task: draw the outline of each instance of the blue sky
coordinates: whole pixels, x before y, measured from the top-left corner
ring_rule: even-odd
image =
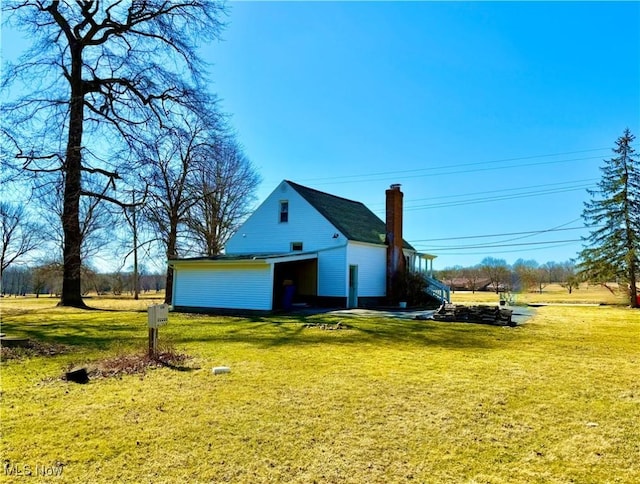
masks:
[[[405,238],[418,249],[438,256],[433,266],[474,265],[487,256],[503,258],[512,264],[517,258],[562,261],[575,257],[581,246],[581,214],[586,192],[600,177],[599,168],[625,127],[640,135],[640,2],[231,2],[223,41],[201,47],[203,55],[211,63],[209,87],[218,95],[247,154],[263,178],[257,197],[261,202],[283,178],[364,203],[384,219],[384,191],[391,183],[401,183],[405,198]],[[3,31],[3,56],[11,58],[23,43],[12,33]]]
[[[640,124],[640,3],[536,2],[233,2],[223,43],[214,43],[203,49],[211,65],[211,89],[220,96],[223,109],[230,114],[246,152],[264,179],[258,195],[262,201],[283,178],[362,202],[383,217],[385,189],[392,183],[401,183],[405,198],[405,238],[419,249],[437,255],[435,267],[476,264],[485,256],[501,257],[511,263],[518,258],[563,261],[574,257],[581,246],[580,235],[582,204],[588,197],[585,190],[600,178],[599,168],[626,126],[638,135]],[[465,238],[492,234],[513,234],[499,237]],[[542,234],[520,233],[563,228]]]

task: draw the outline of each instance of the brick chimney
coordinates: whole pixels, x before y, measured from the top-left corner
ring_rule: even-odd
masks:
[[[404,275],[406,269],[405,264],[405,259],[403,253],[403,230],[402,226],[403,222],[403,194],[400,188],[401,184],[393,184],[386,191],[386,230],[387,252],[387,297],[390,303],[397,303],[403,295],[398,293],[396,281]]]

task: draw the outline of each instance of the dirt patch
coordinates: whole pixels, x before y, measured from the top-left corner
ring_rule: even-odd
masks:
[[[145,374],[147,370],[157,368],[167,367],[181,371],[188,371],[196,369],[185,365],[192,358],[191,356],[173,351],[161,351],[153,358],[146,354],[140,354],[120,355],[87,365],[87,373],[90,379],[117,377],[124,375]]]
[[[335,324],[327,324],[313,323],[309,323],[304,325],[305,328],[314,328],[324,330],[342,330],[349,329],[349,327],[343,323],[342,322],[338,322]]]
[[[67,353],[71,351],[71,347],[62,344],[52,343],[47,343],[30,340],[28,340],[19,347],[10,347],[2,346],[0,349],[0,358],[2,361],[42,356],[54,356]]]

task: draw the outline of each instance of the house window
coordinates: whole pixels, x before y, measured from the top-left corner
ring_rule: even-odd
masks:
[[[301,242],[292,242],[291,245],[291,251],[302,251],[303,249],[303,243]]]
[[[279,222],[284,223],[288,222],[288,216],[289,208],[288,201],[284,200],[285,201],[280,201]]]

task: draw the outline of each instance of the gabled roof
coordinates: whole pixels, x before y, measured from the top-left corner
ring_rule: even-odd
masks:
[[[285,180],[295,190],[349,240],[368,243],[384,245],[386,241],[386,224],[361,202],[346,199],[326,193]],[[403,248],[415,250],[409,243],[403,240]]]

